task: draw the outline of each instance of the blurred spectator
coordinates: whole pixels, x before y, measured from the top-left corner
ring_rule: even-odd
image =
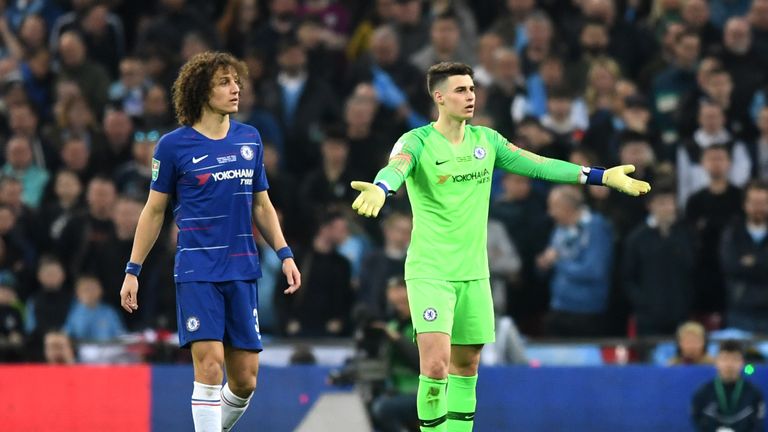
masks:
[[[610,41],[610,36],[607,28],[603,22],[593,20],[589,20],[584,22],[580,29],[578,36],[578,55],[573,58],[567,66],[567,75],[569,79],[569,89],[581,94],[586,87],[588,72],[591,66],[592,62],[606,57],[608,48]]]
[[[67,223],[83,209],[83,185],[76,173],[69,170],[62,169],[56,172],[53,182],[53,196],[45,201],[41,209],[40,216],[40,222],[46,231],[44,237],[43,250],[50,251],[58,242]]]
[[[114,226],[112,220],[113,209],[116,199],[116,191],[114,183],[108,177],[96,176],[88,184],[86,190],[86,200],[87,210],[70,219],[63,229],[59,241],[56,246],[57,255],[62,258],[65,268],[72,274],[76,274],[83,266],[83,255],[85,251],[97,245],[106,245]]]
[[[23,136],[27,138],[31,146],[33,162],[36,166],[47,170],[51,170],[56,168],[58,164],[58,159],[53,145],[47,140],[42,138],[40,134],[40,118],[37,113],[30,104],[25,103],[14,105],[8,108],[9,129],[13,136]]]
[[[322,164],[320,168],[310,171],[306,176],[300,187],[299,194],[299,200],[305,207],[303,211],[305,216],[312,220],[319,218],[328,207],[335,204],[351,204],[354,199],[354,190],[349,187],[350,182],[358,177],[354,167],[348,163],[349,143],[343,131],[337,127],[328,127],[321,144]]]
[[[116,105],[116,108],[123,111],[130,116],[134,118],[142,117],[143,111],[143,95],[148,90],[150,83],[146,75],[142,61],[137,57],[125,57],[120,60],[119,69],[119,78],[110,85],[108,92],[109,100],[111,104]]]
[[[591,62],[590,66],[587,73],[587,85],[585,91],[585,99],[590,115],[594,115],[597,111],[604,110],[611,111],[614,105],[614,93],[616,90],[616,83],[621,78],[621,74],[618,63],[607,57],[602,57]]]
[[[51,330],[45,334],[43,341],[44,341],[44,358],[46,364],[53,365],[69,365],[77,363],[72,341],[66,333],[56,330]]]
[[[533,0],[508,0],[505,2],[506,10],[501,12],[501,16],[497,15],[494,22],[491,27],[491,31],[500,34],[504,39],[505,45],[512,46],[517,52],[525,44],[528,38],[525,26],[525,20],[534,9],[537,3]]]
[[[768,183],[752,183],[746,187],[744,206],[745,219],[732,222],[724,231],[720,251],[723,272],[725,276],[727,299],[727,326],[742,330],[759,333],[768,333],[768,237]]]
[[[280,54],[280,41],[295,34],[299,6],[298,0],[268,0],[268,15],[269,19],[261,24],[248,42],[248,44],[252,46],[264,54],[266,59],[277,59]]]
[[[589,124],[588,113],[582,100],[576,100],[571,92],[565,88],[558,88],[547,91],[547,114],[541,117],[541,124],[553,134],[556,141],[561,142],[569,148],[579,143],[583,135]]]
[[[730,155],[726,146],[714,145],[702,150],[701,165],[709,179],[709,184],[695,193],[689,198],[685,208],[686,219],[694,230],[701,249],[694,274],[694,285],[696,289],[696,310],[706,312],[723,311],[725,298],[719,253],[721,236],[727,224],[737,215],[741,214],[742,200],[742,192],[728,180],[728,174],[732,168]]]
[[[604,332],[604,314],[606,310],[610,281],[613,236],[610,225],[601,215],[591,212],[584,204],[584,198],[580,190],[569,186],[558,186],[551,190],[548,200],[548,212],[557,225],[554,231],[548,248],[536,258],[537,267],[543,271],[552,270],[550,311],[545,326],[548,335],[565,336],[601,336]]]
[[[757,54],[761,58],[766,58],[768,55],[768,0],[753,0],[747,17],[751,26],[752,36],[752,43]]]
[[[410,215],[398,212],[391,212],[381,223],[384,239],[383,247],[373,249],[362,262],[358,294],[358,300],[367,306],[369,311],[376,317],[383,317],[389,312],[386,308],[386,289],[387,283],[391,278],[404,272],[404,266],[407,249],[410,243],[412,224]]]
[[[718,48],[721,43],[721,32],[714,26],[710,20],[710,10],[708,2],[704,0],[688,0],[683,2],[681,12],[682,22],[684,26],[700,36],[702,52],[709,52]]]
[[[688,227],[678,221],[676,200],[673,187],[661,188],[654,184],[654,188],[647,200],[650,214],[646,222],[634,229],[627,238],[623,255],[622,286],[627,292],[633,310],[638,336],[673,334],[678,325],[689,317],[693,300],[694,238]]]
[[[675,59],[676,43],[680,34],[686,29],[679,21],[679,17],[667,20],[661,25],[662,33],[660,39],[660,47],[651,60],[641,70],[638,76],[637,82],[641,90],[646,93],[650,90],[651,84],[654,77],[672,65]],[[654,3],[661,6],[666,3],[659,1]]]
[[[491,206],[489,215],[503,223],[520,256],[522,266],[517,281],[509,286],[507,314],[512,316],[526,334],[538,333],[538,318],[547,308],[549,298],[547,290],[541,289],[537,276],[535,258],[547,245],[551,224],[550,220],[547,216],[545,199],[538,193],[532,189],[530,178],[511,174],[505,174],[502,178],[502,194]]]
[[[455,61],[470,64],[474,64],[474,55],[470,47],[461,43],[460,24],[456,15],[452,12],[446,12],[435,17],[432,22],[430,28],[430,44],[415,53],[409,59],[423,74],[434,64],[444,61]]]
[[[34,209],[39,207],[45,187],[49,179],[49,173],[44,169],[34,164],[31,144],[30,139],[25,136],[18,135],[11,137],[7,144],[5,154],[6,163],[2,168],[3,175],[13,177],[19,180],[23,185],[22,199],[25,204]]]
[[[503,40],[499,34],[490,31],[483,34],[478,40],[476,49],[477,63],[473,67],[475,84],[484,87],[489,87],[493,82],[494,55],[497,50],[503,46]]]
[[[413,109],[421,115],[426,115],[433,104],[425,91],[423,82],[413,79],[419,74],[419,70],[404,57],[401,52],[399,36],[391,25],[384,25],[375,29],[371,37],[371,42],[369,53],[361,56],[350,68],[348,86],[357,86],[362,82],[371,82],[375,88],[377,100],[399,120],[407,116],[407,111]]]
[[[521,267],[521,260],[514,243],[513,243],[508,235],[504,224],[498,220],[491,218],[488,221],[487,245],[489,266],[490,274],[490,283],[495,312],[499,315],[505,314],[508,309],[509,297],[508,285],[516,280]]]
[[[66,138],[61,146],[59,157],[62,163],[60,169],[70,171],[76,174],[81,182],[85,183],[89,182],[93,175],[93,169],[97,164],[93,160],[91,151],[85,139],[77,135],[74,135]]]
[[[751,133],[754,128],[744,122],[748,122],[748,104],[737,105],[733,103],[733,93],[734,85],[730,73],[722,67],[722,63],[717,57],[709,56],[702,59],[696,71],[696,80],[697,86],[684,96],[678,114],[678,130],[683,137],[692,135],[697,127],[697,118],[698,108],[702,101],[708,101],[721,107],[726,116],[726,128],[740,138]]]
[[[755,162],[757,167],[757,177],[763,180],[768,180],[768,106],[762,108],[759,113],[757,121],[757,127],[759,131],[759,135],[756,142],[756,158]]]
[[[732,102],[736,107],[747,107],[754,93],[765,81],[768,62],[759,56],[753,46],[752,35],[749,22],[745,17],[732,17],[727,20],[723,33],[723,50],[720,57],[724,68],[730,73],[735,83]],[[737,133],[740,131],[732,131]]]
[[[59,76],[64,79],[71,79],[77,83],[91,108],[95,112],[102,112],[107,102],[108,92],[110,81],[109,75],[103,66],[90,60],[87,56],[87,49],[81,34],[75,31],[68,31],[61,34],[57,42],[58,54],[60,65]]]
[[[700,323],[693,321],[689,321],[682,324],[678,327],[675,335],[676,339],[676,353],[669,363],[671,365],[685,365],[714,364],[714,359],[707,353],[707,348],[708,340],[705,329]]]
[[[691,411],[692,419],[697,432],[710,432],[731,431],[738,432],[756,431],[764,429],[765,413],[765,403],[759,389],[741,376],[745,364],[743,348],[738,341],[726,340],[721,343],[715,362],[717,373],[715,379],[704,384],[693,394]]]
[[[94,275],[82,274],[77,279],[75,283],[76,300],[70,310],[65,323],[63,329],[71,338],[78,341],[99,342],[107,342],[112,341],[125,333],[125,328],[113,306],[102,302],[103,288],[99,280]]]
[[[103,132],[106,145],[99,148],[92,149],[99,171],[105,173],[114,173],[119,166],[131,160],[132,146],[134,135],[134,131],[133,122],[131,118],[126,112],[112,109],[107,111],[104,116],[103,123]]]
[[[278,83],[280,90],[280,98],[267,108],[278,117],[281,126],[285,132],[285,161],[287,169],[296,173],[306,172],[316,165],[318,159],[321,125],[338,119],[337,97],[327,83],[309,75],[307,71],[307,59],[305,51],[296,40],[283,40],[280,45],[277,58],[279,66]],[[272,0],[278,2],[283,0]]]
[[[525,19],[525,30],[527,37],[527,41],[519,50],[521,57],[521,69],[524,75],[527,77],[537,72],[541,63],[546,59],[554,55],[560,55],[562,53],[554,38],[554,32],[553,23],[546,14],[540,11],[534,11]]]
[[[119,291],[117,287],[122,286],[124,265],[130,258],[134,236],[145,198],[143,194],[134,196],[128,195],[121,196],[112,204],[113,208],[110,215],[111,225],[104,233],[106,238],[86,242],[83,249],[80,267],[76,268],[77,274],[84,272],[91,274],[98,278],[101,285],[107,289],[107,293],[104,299],[107,304],[114,305],[119,304]],[[160,288],[155,288],[155,253],[150,253],[148,260],[142,271],[142,283],[147,288],[139,296],[143,311],[131,315],[128,324],[132,330],[139,330],[144,326],[148,326],[151,321]]]
[[[682,98],[695,88],[694,72],[701,52],[701,40],[698,34],[692,31],[687,30],[680,33],[675,40],[675,48],[674,59],[668,68],[656,75],[652,82],[651,96],[653,104],[654,117],[665,144],[673,143],[680,138],[676,130],[676,119],[675,115],[678,109],[682,104]],[[687,4],[699,2],[703,0],[688,0]]]
[[[402,58],[409,58],[418,51],[426,46],[430,40],[430,26],[428,21],[423,18],[423,2],[420,0],[396,0],[395,15],[395,20],[396,32],[399,37],[400,43],[400,50]]]
[[[117,75],[119,61],[126,54],[124,30],[121,18],[109,10],[108,4],[91,0],[71,2],[74,10],[59,17],[53,25],[50,38],[50,46],[54,48],[61,34],[72,30],[81,32],[86,45],[89,57],[103,66],[113,77]]]
[[[217,31],[223,47],[227,51],[238,57],[242,57],[253,34],[264,18],[261,16],[259,0],[228,0],[222,14],[216,23]]]
[[[23,334],[24,324],[22,316],[22,308],[14,289],[5,282],[0,282],[0,363],[5,362],[18,362],[24,359],[24,338]]]
[[[142,116],[137,123],[142,129],[153,129],[161,131],[169,131],[175,127],[175,123],[168,96],[168,91],[166,87],[155,84],[150,87],[144,95]]]
[[[65,286],[66,276],[61,261],[51,255],[43,255],[39,261],[37,271],[37,282],[39,289],[34,295],[27,300],[26,307],[25,329],[28,334],[36,335],[38,340],[48,331],[61,329],[65,322],[72,302],[71,291]]]
[[[47,35],[48,28],[44,18],[39,15],[33,14],[31,15],[27,15],[23,20],[17,34],[25,54],[28,55],[37,52],[46,48],[48,44]]]
[[[187,0],[161,0],[159,9],[160,13],[151,18],[141,30],[138,37],[137,48],[141,50],[157,46],[161,51],[171,53],[180,53],[183,39],[189,32],[197,32],[210,43],[214,43],[217,39],[214,27],[210,21],[200,12],[200,8],[195,8],[187,4]]]
[[[374,129],[374,122],[378,107],[375,99],[355,92],[347,100],[344,107],[344,115],[345,131],[349,146],[348,165],[353,168],[363,178],[372,179],[381,167],[386,166],[392,146],[392,142],[397,138],[390,139],[389,133]]]
[[[505,47],[493,51],[491,69],[492,84],[488,90],[486,109],[492,120],[495,129],[505,137],[515,137],[516,129],[515,121],[521,119],[526,113],[528,106],[526,83],[520,69],[519,57],[515,51]]]
[[[386,384],[387,388],[384,393],[378,396],[372,401],[371,412],[377,426],[382,432],[399,432],[412,429],[414,425],[418,423],[418,416],[416,410],[416,394],[418,387],[419,363],[419,353],[413,338],[414,330],[411,320],[411,312],[409,307],[405,281],[401,278],[393,277],[388,280],[386,287],[386,296],[389,307],[392,311],[392,319],[387,322],[375,321],[369,325],[383,334],[385,339],[383,357],[388,360],[389,377]]]
[[[25,241],[29,242],[30,246],[35,249],[43,242],[43,235],[38,229],[39,223],[38,212],[23,202],[23,185],[19,180],[14,177],[2,177],[0,180],[0,205],[6,206],[13,212],[16,219],[16,231],[23,236]]]
[[[73,138],[83,139],[90,153],[101,149],[104,145],[98,121],[93,111],[84,98],[79,95],[64,99],[56,115],[56,123],[52,133],[54,134],[52,139],[57,145],[61,146],[66,141]]]
[[[362,18],[353,31],[347,45],[346,52],[347,56],[350,61],[356,61],[371,45],[371,40],[374,30],[381,25],[390,24],[394,22],[397,12],[397,0],[375,0],[373,7],[369,8],[366,16]]]
[[[350,309],[353,299],[350,263],[336,249],[348,233],[347,221],[343,214],[334,212],[326,215],[321,221],[314,237],[311,249],[305,252],[297,251],[296,260],[302,268],[302,284],[305,289],[300,290],[301,294],[289,296],[282,295],[286,283],[282,279],[280,286],[275,291],[275,303],[278,310],[281,333],[291,336],[313,337],[326,336],[341,336],[349,334],[348,322],[350,317]]]
[[[120,164],[114,172],[114,180],[118,193],[137,197],[146,194],[149,189],[152,175],[151,168],[151,162],[155,146],[160,136],[160,132],[153,130],[148,131],[138,131],[134,134],[131,146],[132,150],[132,159]]]
[[[553,133],[549,130],[543,127],[540,121],[536,118],[528,115],[517,124],[517,134],[514,141],[518,146],[541,156],[559,159],[568,159],[571,149],[568,143],[556,141]]]
[[[685,203],[692,194],[707,185],[708,175],[702,164],[702,153],[705,148],[715,145],[724,146],[729,154],[731,163],[728,180],[738,187],[743,187],[751,176],[752,160],[746,145],[740,141],[736,141],[731,134],[725,127],[725,117],[721,106],[705,101],[698,106],[698,121],[699,127],[690,138],[678,143],[677,156],[678,197],[679,203]]]

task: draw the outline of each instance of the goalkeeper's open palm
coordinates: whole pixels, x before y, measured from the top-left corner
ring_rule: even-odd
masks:
[[[372,183],[359,181],[351,181],[351,187],[361,193],[355,200],[352,205],[353,210],[355,210],[361,215],[367,217],[374,217],[378,216],[379,212],[385,201],[386,196],[383,190],[378,186]]]
[[[650,184],[644,181],[634,179],[626,175],[635,171],[634,165],[621,165],[606,170],[603,174],[603,183],[604,185],[621,192],[633,196],[637,196],[645,194],[649,192],[651,188]]]

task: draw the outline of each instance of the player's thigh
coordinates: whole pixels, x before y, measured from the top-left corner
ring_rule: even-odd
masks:
[[[225,320],[224,345],[233,348],[255,352],[260,352],[262,348],[261,338],[258,320],[258,300],[256,280],[241,281],[220,282],[220,286],[225,298]]]
[[[227,381],[229,382],[230,388],[236,395],[246,395],[256,387],[259,364],[259,355],[257,352],[229,347],[225,347],[225,357]]]
[[[187,347],[194,341],[223,341],[224,333],[224,320],[225,300],[223,294],[213,282],[183,282],[176,284],[177,320],[180,346]]]
[[[440,332],[451,336],[452,326],[453,328],[454,310],[456,299],[456,294],[451,282],[432,279],[410,279],[406,281],[409,306],[415,334]]]
[[[442,332],[430,332],[426,333],[417,333],[416,338],[417,346],[419,351],[420,373],[428,377],[440,379],[446,377],[448,372],[451,352],[451,344],[449,335]]]
[[[495,342],[495,327],[493,302],[489,279],[481,279],[468,281],[454,282],[457,297],[453,323],[451,343],[455,345],[480,345]]]

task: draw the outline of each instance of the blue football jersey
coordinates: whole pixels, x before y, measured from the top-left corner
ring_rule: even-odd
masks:
[[[252,229],[252,212],[253,194],[268,189],[263,162],[263,148],[259,132],[253,127],[230,120],[230,127],[225,138],[218,140],[209,139],[191,127],[181,127],[165,135],[158,141],[152,163],[152,176],[151,189],[170,195],[175,220],[179,230],[174,275],[176,282],[205,281],[214,282],[255,279],[262,276]]]

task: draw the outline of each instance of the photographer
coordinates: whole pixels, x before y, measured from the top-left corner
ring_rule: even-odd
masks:
[[[721,343],[719,351],[715,360],[717,375],[714,379],[701,386],[693,396],[692,405],[692,416],[696,430],[702,432],[753,432],[764,430],[765,406],[762,395],[756,386],[745,380],[742,374],[745,362],[743,349],[740,343],[734,340],[726,340]]]
[[[414,331],[408,301],[405,282],[401,277],[390,278],[387,284],[386,295],[388,305],[393,317],[389,322],[374,321],[369,324],[369,328],[376,329],[385,334],[385,342],[379,356],[388,360],[389,372],[384,392],[374,398],[371,405],[371,413],[377,427],[381,432],[399,432],[403,430],[412,430],[418,423],[416,408],[416,394],[418,386],[419,362],[418,349],[413,340]]]

